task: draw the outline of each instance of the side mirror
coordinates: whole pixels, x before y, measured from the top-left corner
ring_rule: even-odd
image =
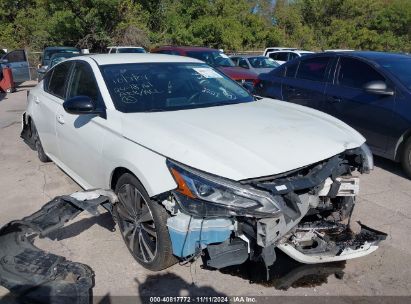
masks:
[[[394,95],[394,91],[393,90],[388,88],[387,84],[383,81],[372,81],[367,83],[363,86],[363,88],[364,90],[369,93],[379,95],[393,96]]]
[[[75,96],[64,101],[63,106],[63,107],[67,113],[79,115],[88,114],[97,114],[101,116],[105,116],[105,110],[103,109],[98,109],[96,108],[94,103],[90,97],[86,96]]]
[[[48,71],[44,68],[39,68],[38,70],[37,68],[37,73],[42,74],[44,74]]]

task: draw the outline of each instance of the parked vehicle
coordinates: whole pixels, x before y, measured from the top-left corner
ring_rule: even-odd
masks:
[[[270,58],[268,58],[264,56],[242,55],[233,55],[235,56],[230,56],[231,60],[235,63],[235,65],[249,70],[257,74],[266,73],[270,72],[274,69],[281,65],[279,64]]]
[[[296,58],[308,55],[315,53],[310,51],[296,50],[281,50],[279,51],[272,51],[267,53],[266,57],[268,57],[274,60],[281,65],[282,64]]]
[[[364,135],[374,154],[402,163],[403,168],[407,175],[411,178],[411,57],[407,55],[381,52],[356,52],[334,52],[318,54],[300,58],[288,63],[269,74],[261,75],[261,82],[256,89],[256,93],[263,96],[284,100],[313,108],[335,116],[356,129]]]
[[[120,200],[114,207],[114,214],[127,247],[139,263],[150,270],[161,270],[180,260],[193,259],[206,250],[207,266],[217,268],[244,263],[248,258],[265,261],[267,268],[275,262],[275,247],[303,263],[321,263],[348,259],[365,255],[377,249],[379,241],[386,235],[363,226],[359,236],[347,231],[346,220],[351,214],[358,188],[359,173],[368,173],[373,167],[372,156],[359,133],[335,118],[308,108],[269,99],[256,100],[248,91],[222,73],[199,60],[186,57],[155,54],[140,54],[104,55],[100,54],[69,59],[54,66],[28,96],[28,108],[23,117],[23,137],[36,148],[41,161],[52,160],[84,188],[112,188]]]
[[[168,46],[164,46],[151,50],[152,53],[168,54],[173,55],[187,56],[201,60],[221,71],[227,75],[232,79],[244,85],[249,89],[252,89],[258,77],[259,76],[255,73],[236,66],[230,58],[220,50],[202,47],[184,47]]]
[[[8,67],[12,70],[13,81],[17,84],[21,83],[25,81],[30,80],[30,74],[29,65],[26,53],[24,49],[17,49],[19,50],[14,50],[7,53],[2,56],[0,60],[0,69]]]
[[[58,63],[59,63],[66,59],[74,57],[81,55],[77,53],[61,52],[63,53],[54,53],[50,58],[50,62],[48,66],[37,69],[38,77],[38,81],[42,81],[40,80],[44,77],[45,73],[55,65]]]
[[[112,46],[107,48],[109,54],[110,53],[146,53],[146,51],[143,47],[135,46]]]
[[[269,47],[264,50],[263,56],[266,56],[267,58],[267,54],[270,52],[275,51],[292,50],[297,50],[297,48],[280,47]]]
[[[58,53],[69,53],[80,54],[80,49],[73,47],[57,46],[59,47],[46,47],[43,51],[43,53],[40,58],[41,64],[37,67],[40,69],[42,68],[46,70],[50,62],[50,60],[53,54]]]

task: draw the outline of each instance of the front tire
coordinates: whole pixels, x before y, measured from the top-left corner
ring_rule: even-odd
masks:
[[[402,155],[401,164],[402,162],[402,167],[408,178],[411,178],[411,137],[409,138],[408,138],[404,145],[404,149]]]
[[[176,263],[177,259],[173,256],[171,244],[166,224],[169,216],[165,209],[156,202],[151,200],[146,191],[139,181],[132,174],[126,173],[119,178],[115,188],[115,192],[119,198],[119,202],[115,206],[114,210],[122,237],[127,247],[137,262],[149,270],[158,271],[166,268]]]

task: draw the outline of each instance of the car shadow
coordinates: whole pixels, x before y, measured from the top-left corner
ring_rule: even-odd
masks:
[[[403,171],[401,167],[401,164],[384,158],[378,156],[374,156],[374,164],[375,166],[394,174],[404,178],[408,178]]]
[[[90,218],[83,219],[61,228],[56,231],[51,233],[47,235],[47,238],[58,241],[74,237],[87,230],[94,225],[98,225],[112,232],[116,231],[115,230],[115,223],[112,216],[108,211],[98,216],[94,216]]]
[[[0,101],[1,101],[5,98],[7,94],[5,92],[1,92],[0,90]]]

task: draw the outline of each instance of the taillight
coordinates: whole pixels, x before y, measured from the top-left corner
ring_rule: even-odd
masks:
[[[254,87],[258,86],[257,85],[261,83],[261,79],[257,78],[258,79],[254,79],[253,82]]]

